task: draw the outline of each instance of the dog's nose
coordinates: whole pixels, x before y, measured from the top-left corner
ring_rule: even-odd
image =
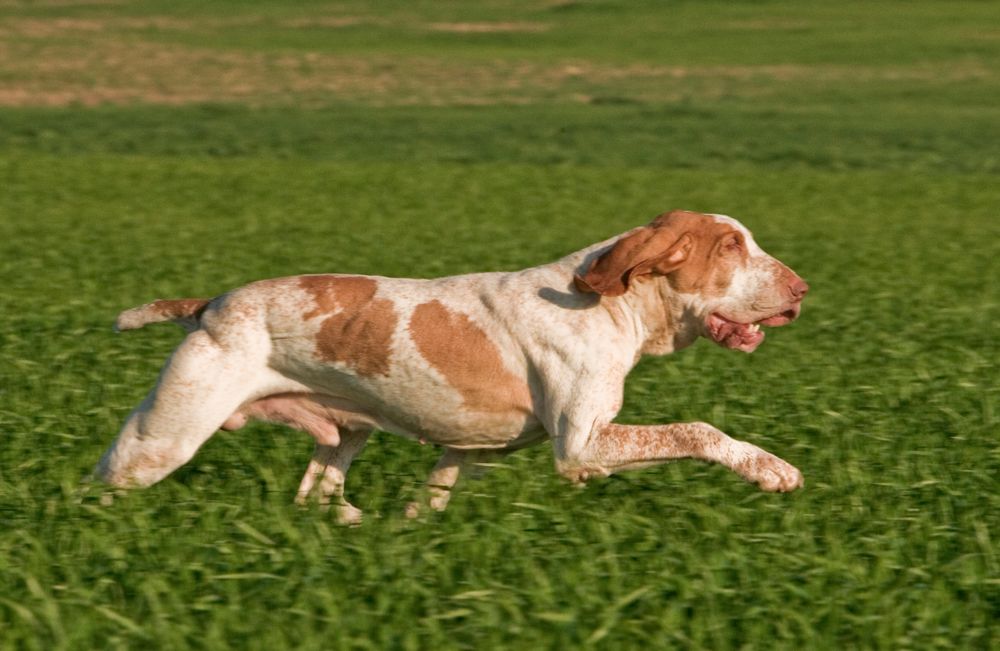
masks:
[[[796,277],[789,286],[790,292],[794,300],[801,301],[809,290],[809,286],[802,278]]]

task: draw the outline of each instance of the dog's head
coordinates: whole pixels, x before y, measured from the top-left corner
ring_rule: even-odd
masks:
[[[657,282],[666,301],[683,301],[685,310],[697,317],[703,335],[727,348],[751,352],[765,339],[760,326],[781,326],[797,318],[803,298],[808,290],[806,282],[786,266],[765,252],[757,245],[748,229],[731,217],[676,210],[659,216],[649,224],[626,233],[594,261],[584,273],[575,277],[577,290],[612,297],[624,295],[634,284]]]

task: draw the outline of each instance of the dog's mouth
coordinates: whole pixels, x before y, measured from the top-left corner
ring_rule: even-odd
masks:
[[[797,318],[801,308],[800,303],[796,303],[783,310],[765,318],[746,323],[727,318],[718,313],[711,313],[706,322],[709,336],[713,341],[726,348],[743,351],[748,353],[752,352],[763,342],[765,335],[760,326],[778,327],[789,323]]]

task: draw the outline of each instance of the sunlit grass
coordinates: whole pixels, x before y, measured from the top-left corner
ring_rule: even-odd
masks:
[[[995,324],[1000,318],[1000,189],[997,172],[995,80],[988,76],[968,83],[909,77],[883,84],[866,79],[768,81],[764,94],[723,101],[695,93],[687,100],[665,100],[639,80],[619,79],[614,102],[550,101],[540,95],[524,106],[369,107],[361,97],[316,108],[221,106],[0,109],[0,646],[14,648],[728,648],[987,648],[1000,645],[1000,456]],[[777,331],[750,357],[702,343],[673,357],[644,360],[629,378],[622,422],[708,421],[785,458],[804,471],[806,489],[790,495],[765,495],[722,468],[684,461],[571,488],[556,475],[546,445],[514,454],[482,480],[462,482],[447,512],[415,523],[401,515],[435,461],[436,451],[380,432],[354,465],[346,490],[368,519],[359,529],[338,528],[328,513],[291,504],[312,443],[302,434],[263,424],[215,436],[188,465],[154,488],[118,496],[108,505],[80,484],[182,335],[168,324],[117,336],[110,328],[117,311],[155,298],[213,295],[254,279],[304,272],[334,271],[422,277],[538,265],[676,207],[733,214],[753,229],[762,245],[801,273],[813,285],[800,322]],[[888,3],[854,37],[839,31],[852,16],[824,6],[683,4],[688,20],[725,31],[763,11],[757,29],[774,41],[755,55],[783,53],[796,65],[817,65],[787,34],[809,28],[828,42],[854,38],[875,48]],[[970,16],[937,3],[910,3],[905,23],[917,31],[893,31],[891,56],[867,58],[868,66],[918,65],[923,33],[936,63],[995,53],[1000,41],[984,39],[963,51]],[[571,30],[601,38],[594,61],[656,60],[668,47],[627,42],[630,29],[650,29],[648,7],[617,14],[602,3],[564,3]],[[498,20],[503,3],[461,10],[432,4],[420,21]],[[584,53],[549,30],[539,61]],[[690,65],[726,60],[726,52],[686,43]],[[264,2],[251,11],[279,20],[306,10]],[[64,11],[125,16],[137,7],[95,6]],[[252,46],[231,34],[218,48]],[[510,20],[555,21],[522,11]],[[406,11],[386,9],[382,18],[396,22]]]

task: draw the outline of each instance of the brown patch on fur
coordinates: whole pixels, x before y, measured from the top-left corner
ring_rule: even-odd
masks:
[[[733,227],[716,221],[713,216],[688,211],[676,210],[659,216],[646,226],[638,228],[623,236],[607,251],[595,260],[585,274],[574,279],[577,289],[584,292],[593,292],[606,296],[619,296],[627,291],[631,283],[650,275],[670,276],[673,287],[683,292],[698,292],[708,295],[721,295],[728,286],[735,266],[733,258],[718,249],[724,237],[732,233],[739,233]]]
[[[150,304],[150,309],[158,313],[165,319],[192,319],[197,320],[209,302],[209,299],[179,299],[169,300],[161,299],[155,301]]]
[[[312,296],[314,306],[303,314],[304,320],[327,314],[316,336],[316,353],[322,359],[346,364],[362,376],[387,375],[390,367],[391,341],[398,319],[392,301],[374,298],[378,285],[376,279],[360,276],[313,275],[299,278],[299,286]]]
[[[707,297],[720,297],[725,294],[730,285],[737,266],[746,263],[749,256],[742,233],[727,224],[718,222],[713,217],[696,213],[684,213],[680,219],[682,225],[693,235],[694,245],[686,262],[673,273],[667,276],[668,281],[675,290],[685,293],[697,293]],[[725,245],[732,239],[743,244],[740,248],[730,251],[726,250]],[[670,213],[655,220],[668,219],[676,213]]]
[[[377,283],[373,279],[357,276],[313,275],[304,275],[299,278],[299,287],[307,292],[313,300],[314,307],[302,314],[303,319],[308,319],[335,311],[344,304],[355,304],[369,300],[373,297],[377,289]],[[343,301],[337,300],[342,295]]]
[[[409,330],[420,354],[445,377],[449,384],[457,390],[467,407],[478,412],[503,413],[514,411],[530,413],[532,409],[531,395],[527,384],[508,370],[504,364],[499,351],[484,331],[465,314],[453,312],[436,300],[417,305],[410,319]]]

